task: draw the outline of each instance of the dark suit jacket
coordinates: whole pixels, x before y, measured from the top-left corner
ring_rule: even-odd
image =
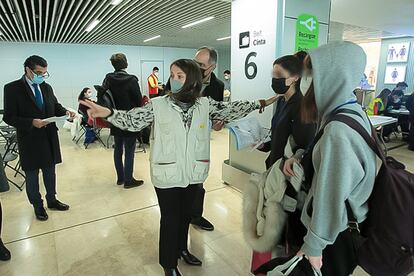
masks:
[[[109,89],[112,93],[114,99],[115,105],[117,110],[123,110],[128,111],[134,108],[142,106],[142,96],[139,85],[137,77],[126,72],[122,70],[107,74],[103,82],[104,89]],[[118,128],[111,126],[111,135],[124,137],[131,136],[135,136],[138,134],[136,133],[122,130]]]
[[[43,97],[44,105],[44,110],[39,109],[36,104],[34,95],[25,78],[25,77],[4,85],[4,113],[3,120],[8,124],[17,128],[17,138],[21,164],[24,171],[33,170],[41,168],[53,166],[62,161],[61,158],[60,148],[56,124],[52,122],[45,127],[40,129],[33,127],[32,122],[33,119],[42,119],[55,116],[61,116],[65,115],[67,111],[57,100],[50,85],[44,82],[40,86]]]
[[[214,73],[212,73],[209,86],[206,87],[202,93],[202,96],[205,96],[210,97],[216,101],[223,101],[224,95],[224,83],[216,77]],[[170,79],[168,79],[167,84],[166,82],[165,89],[166,91],[170,91],[171,87],[170,84]]]
[[[211,74],[210,84],[205,88],[203,92],[203,96],[205,96],[210,97],[216,101],[223,101],[224,93],[224,83],[216,77],[214,73]]]

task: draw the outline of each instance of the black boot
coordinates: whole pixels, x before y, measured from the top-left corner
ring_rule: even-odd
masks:
[[[195,266],[201,266],[202,264],[201,260],[200,260],[189,252],[188,250],[184,250],[180,252],[180,258],[182,258],[187,264]]]
[[[182,275],[178,269],[179,268],[167,269],[164,268],[164,270],[165,276],[182,276]]]
[[[11,258],[11,254],[9,250],[5,247],[1,239],[0,240],[0,260],[5,261],[10,260]]]

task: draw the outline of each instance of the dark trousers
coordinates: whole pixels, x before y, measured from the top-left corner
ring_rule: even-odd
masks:
[[[350,232],[349,230],[345,230],[345,231],[339,234],[336,240],[333,245],[328,245],[323,251],[323,265],[321,269],[322,275],[347,276],[351,275],[355,269],[357,265],[357,260],[356,251],[359,246],[358,242],[359,234],[355,232]]]
[[[130,181],[133,177],[134,159],[136,143],[136,136],[128,137],[114,136],[114,162],[116,170],[118,181]],[[124,163],[122,158],[124,154]]]
[[[48,167],[34,170],[25,171],[26,179],[26,191],[29,201],[34,207],[38,207],[43,206],[43,201],[41,195],[39,191],[39,171],[42,170],[43,179],[46,190],[46,198],[47,202],[52,202],[56,199],[55,194],[56,196],[56,179],[55,166]]]
[[[163,189],[155,188],[161,213],[160,228],[159,251],[159,263],[164,268],[173,268],[177,267],[177,263],[179,256],[179,252],[187,249],[188,232],[191,216],[192,208],[197,189],[197,185],[190,185],[185,188],[173,188]]]
[[[203,214],[203,210],[205,194],[205,189],[203,188],[203,184],[197,184],[196,190],[196,192],[194,202],[192,209],[192,215],[191,213],[192,219],[194,219],[201,218]]]

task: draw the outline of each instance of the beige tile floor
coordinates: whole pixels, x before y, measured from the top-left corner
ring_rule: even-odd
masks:
[[[64,163],[58,166],[58,194],[60,199],[72,206],[69,212],[49,212],[49,220],[41,223],[34,218],[32,208],[28,203],[24,192],[20,192],[13,188],[7,193],[0,194],[4,213],[2,238],[12,253],[12,261],[0,263],[0,276],[86,275],[135,275],[152,276],[163,274],[158,262],[158,235],[159,213],[156,197],[149,178],[148,153],[136,153],[135,176],[144,179],[147,184],[138,188],[127,190],[115,185],[115,173],[112,161],[112,151],[97,144],[92,145],[86,150],[70,141],[69,133],[61,131],[61,140]],[[207,192],[205,206],[205,216],[213,222],[216,228],[212,233],[190,228],[190,251],[203,260],[203,267],[190,267],[180,263],[180,269],[186,275],[194,276],[223,275],[249,275],[251,251],[244,241],[241,231],[241,207],[242,197],[239,192],[223,184],[221,180],[221,162],[227,158],[228,135],[226,131],[213,134],[212,145],[212,169],[205,186]],[[414,154],[403,148],[392,151],[392,155],[405,162],[410,170],[414,171]],[[360,276],[366,275],[359,270],[353,274]]]

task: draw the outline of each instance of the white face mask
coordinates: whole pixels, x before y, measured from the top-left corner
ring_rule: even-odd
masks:
[[[305,76],[302,76],[300,84],[300,89],[303,95],[305,95],[308,91],[313,81],[313,80],[312,76],[308,75],[303,75]]]
[[[231,78],[227,75],[225,75],[224,78],[225,80],[229,80]]]

